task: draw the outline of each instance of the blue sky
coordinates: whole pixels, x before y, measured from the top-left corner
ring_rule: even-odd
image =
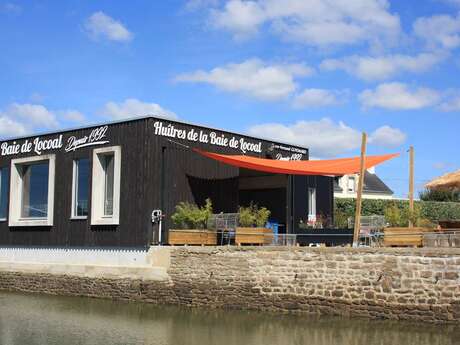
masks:
[[[408,179],[407,149],[412,144],[416,151],[416,184],[418,188],[434,176],[459,168],[460,92],[460,0],[419,0],[397,1],[373,0],[253,0],[129,1],[0,1],[0,137],[7,137],[153,113],[207,125],[293,142],[310,147],[311,155],[319,158],[342,157],[358,154],[361,130],[369,134],[369,154],[400,152],[402,156],[377,168],[379,174],[399,196],[406,196]]]

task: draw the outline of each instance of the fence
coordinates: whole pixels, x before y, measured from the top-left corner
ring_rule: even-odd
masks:
[[[447,247],[460,248],[460,231],[453,231],[455,232],[441,233],[425,233],[423,236],[423,247]]]

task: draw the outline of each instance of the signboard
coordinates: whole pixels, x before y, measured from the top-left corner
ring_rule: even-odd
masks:
[[[178,127],[177,124],[160,121],[154,122],[154,134],[160,136],[174,139],[178,139],[187,141],[207,144],[218,147],[224,147],[234,149],[244,154],[251,153],[263,153],[262,141],[257,141],[253,139],[216,131],[211,129],[195,128],[188,128],[186,129]],[[271,155],[273,159],[284,160],[301,160],[307,158],[307,150],[285,145],[272,144],[265,150]]]
[[[255,142],[245,138],[233,136],[223,133],[218,133],[214,131],[210,130],[192,128],[188,129],[184,129],[178,128],[172,123],[165,124],[161,121],[156,121],[154,124],[154,133],[157,135],[174,139],[180,139],[192,142],[196,142],[208,144],[221,147],[227,147],[238,150],[245,154],[246,152],[262,153],[262,141]]]
[[[33,153],[40,155],[45,152],[60,149],[64,147],[64,143],[63,134],[59,134],[54,137],[44,139],[40,136],[30,139],[26,139],[22,142],[15,141],[9,142],[7,141],[0,144],[0,156],[6,156]],[[106,139],[108,128],[108,126],[103,126],[92,130],[88,135],[86,135],[78,138],[74,136],[69,137],[66,142],[65,147],[65,152],[71,152],[84,147],[90,146],[101,145],[109,143]]]

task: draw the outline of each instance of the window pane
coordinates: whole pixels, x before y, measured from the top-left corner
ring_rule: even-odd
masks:
[[[48,192],[49,170],[49,162],[43,162],[41,163],[27,165],[23,165],[21,170],[22,176],[22,197],[21,218],[46,218],[48,213]]]
[[[7,217],[8,194],[9,178],[9,169],[6,167],[0,169],[0,218],[2,219],[6,219]]]
[[[114,154],[103,155],[103,164],[105,176],[105,184],[104,207],[104,216],[113,216],[113,205],[114,183]]]
[[[75,161],[75,170],[74,193],[75,197],[74,204],[74,216],[88,216],[88,206],[89,184],[89,159],[80,159]]]

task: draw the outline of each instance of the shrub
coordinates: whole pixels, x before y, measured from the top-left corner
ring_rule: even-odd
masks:
[[[253,226],[255,222],[255,218],[251,206],[247,207],[241,207],[240,205],[239,210],[239,225],[243,227],[251,227]]]
[[[264,227],[266,224],[269,218],[271,213],[267,208],[263,207],[260,208],[256,210],[256,217],[255,222],[257,227]]]
[[[419,193],[420,199],[424,201],[428,201],[451,202],[460,202],[460,190],[456,189],[452,190],[442,189],[439,190],[435,189],[425,189]]]
[[[402,214],[401,210],[395,205],[397,204],[390,204],[385,208],[384,213],[385,219],[390,226],[393,227],[400,227],[405,226],[407,225]]]
[[[252,203],[247,207],[239,206],[239,225],[243,227],[255,227],[253,226],[261,227],[265,226],[270,216],[271,212],[267,208],[263,207],[259,208],[258,205]]]
[[[334,227],[338,229],[347,229],[348,227],[348,217],[346,213],[344,211],[340,210],[336,210],[336,211],[334,215]]]
[[[176,207],[176,211],[171,217],[173,223],[176,228],[189,229],[205,229],[207,225],[207,221],[212,214],[212,202],[208,197],[204,206],[200,207],[193,203],[185,202],[179,203]]]
[[[460,219],[460,203],[452,202],[418,201],[415,201],[415,214],[411,218],[416,218],[414,224],[416,224],[422,220],[426,220],[435,223],[441,220],[453,220]],[[401,200],[363,199],[362,204],[362,216],[385,215],[389,212],[395,212],[396,207],[399,213],[399,220],[396,220],[398,215],[390,215],[393,220],[386,219],[391,224],[405,224],[393,226],[407,226],[409,217],[409,204],[408,200]],[[343,218],[354,217],[356,200],[351,198],[335,198],[334,216],[337,224],[337,216]],[[388,207],[392,207],[392,211],[387,211]]]

